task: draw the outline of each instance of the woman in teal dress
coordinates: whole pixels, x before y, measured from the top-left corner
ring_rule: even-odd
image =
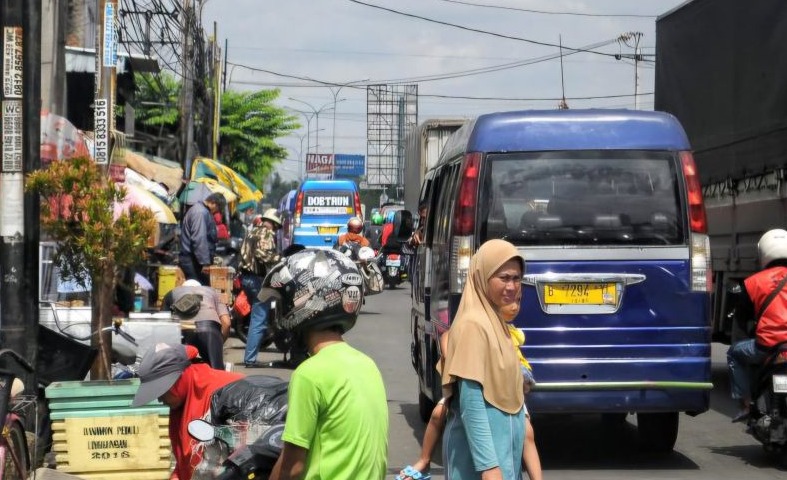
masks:
[[[448,418],[443,437],[443,450],[446,480],[510,480],[521,479],[522,457],[525,429],[523,382],[519,361],[513,348],[506,322],[513,319],[501,314],[501,309],[520,298],[524,261],[512,244],[503,240],[491,240],[484,243],[472,258],[467,280],[455,320],[451,326],[442,374],[442,382],[445,396],[450,398]]]

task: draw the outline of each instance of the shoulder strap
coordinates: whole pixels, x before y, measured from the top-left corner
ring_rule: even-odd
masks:
[[[787,282],[787,273],[771,293],[766,298],[761,307],[756,317],[757,321],[758,321],[767,308],[774,299],[782,290]]]

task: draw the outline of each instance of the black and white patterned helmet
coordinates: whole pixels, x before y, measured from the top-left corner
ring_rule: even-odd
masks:
[[[354,326],[363,301],[363,279],[353,261],[345,255],[333,250],[305,249],[286,258],[269,272],[264,281],[263,288],[276,290],[282,310],[279,324],[282,329],[298,333],[310,330],[321,330],[338,326],[343,334]]]

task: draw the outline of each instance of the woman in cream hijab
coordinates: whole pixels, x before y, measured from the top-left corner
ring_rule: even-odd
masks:
[[[443,446],[447,480],[481,479],[486,480],[503,479],[507,480],[520,479],[525,428],[523,381],[518,358],[505,322],[513,320],[513,316],[505,314],[506,308],[517,302],[521,292],[521,280],[525,262],[511,243],[496,239],[485,242],[472,258],[467,281],[455,319],[451,326],[442,374],[443,395],[451,398],[448,419],[443,438]]]

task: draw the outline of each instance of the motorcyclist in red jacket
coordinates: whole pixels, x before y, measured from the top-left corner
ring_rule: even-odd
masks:
[[[736,309],[736,319],[741,325],[755,319],[756,325],[754,338],[739,341],[731,346],[727,354],[731,381],[732,397],[740,402],[740,410],[732,421],[736,422],[745,421],[749,415],[751,403],[751,385],[752,371],[764,361],[768,355],[768,350],[779,343],[787,341],[787,282],[783,282],[787,274],[787,231],[780,229],[774,229],[765,233],[758,242],[758,253],[762,270],[745,279]],[[779,290],[767,305],[766,300],[777,289]]]

